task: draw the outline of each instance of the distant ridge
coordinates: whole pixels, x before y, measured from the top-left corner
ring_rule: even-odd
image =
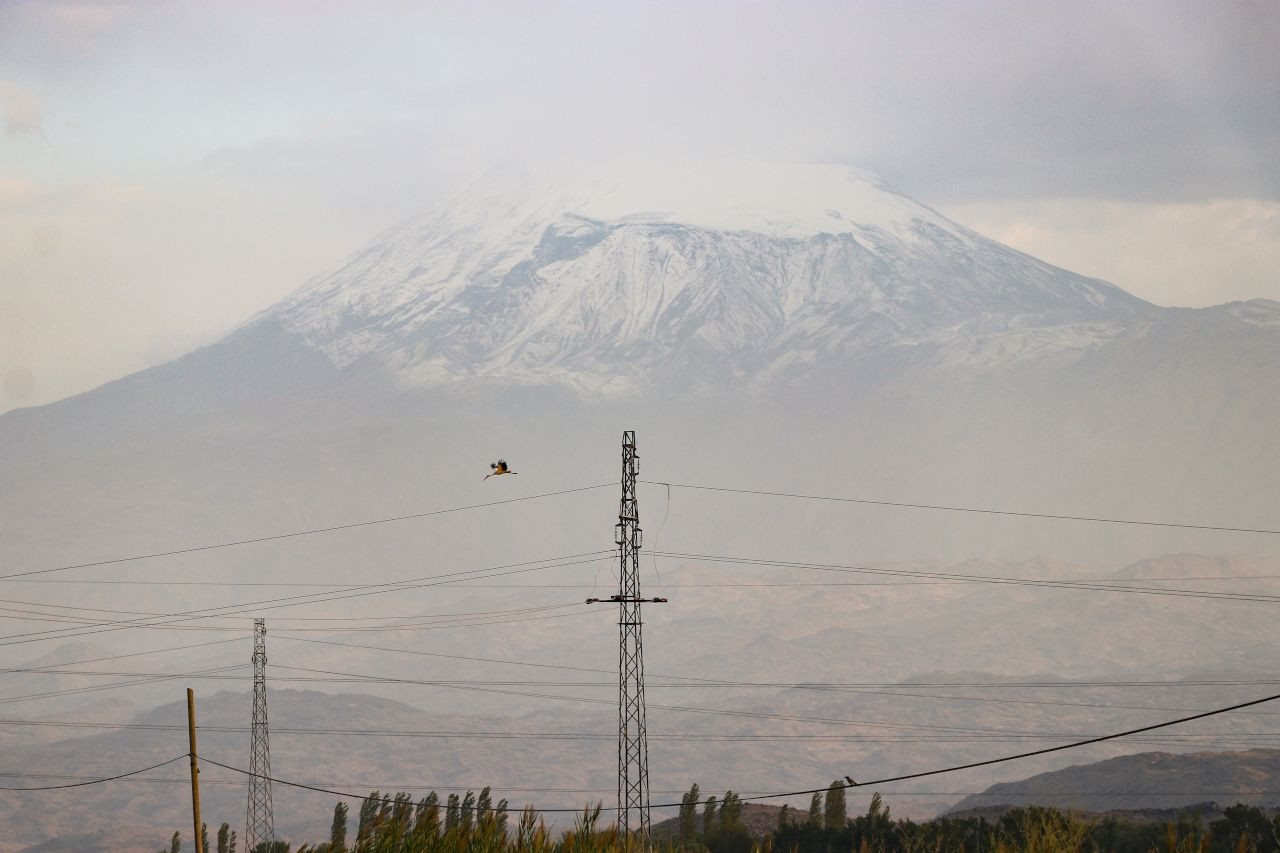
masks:
[[[1040,774],[1021,781],[995,784],[982,793],[964,798],[949,813],[964,812],[1006,805],[1021,806],[1031,805],[1099,812],[1120,810],[1165,809],[1214,802],[1228,806],[1237,802],[1261,806],[1280,806],[1280,749],[1256,749],[1244,751],[1223,751],[1184,753],[1148,752],[1123,756]]]

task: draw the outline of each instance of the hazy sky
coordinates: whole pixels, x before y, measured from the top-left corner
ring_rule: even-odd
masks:
[[[77,3],[0,1],[0,410],[58,399],[204,344],[346,256],[378,231],[432,200],[444,186],[491,163],[531,159],[722,156],[851,163],[876,171],[910,195],[999,240],[1079,272],[1100,276],[1158,303],[1195,306],[1280,294],[1280,6],[1277,2],[909,2],[347,3]]]

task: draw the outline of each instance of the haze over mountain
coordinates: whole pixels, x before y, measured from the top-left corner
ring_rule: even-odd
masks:
[[[1280,304],[1259,300],[1196,310],[1163,308],[996,244],[854,169],[734,164],[548,182],[501,171],[376,238],[363,252],[202,350],[56,404],[0,415],[0,557],[7,573],[60,570],[6,581],[13,607],[30,610],[6,629],[6,665],[32,668],[221,639],[234,642],[98,666],[149,675],[230,667],[223,676],[244,678],[249,616],[267,617],[278,678],[316,677],[286,667],[423,679],[491,669],[421,652],[589,667],[607,674],[616,664],[611,614],[579,603],[610,587],[620,431],[638,430],[646,589],[670,584],[672,603],[646,612],[651,672],[781,683],[1020,679],[1261,672],[1272,661],[1267,603],[902,578],[910,587],[793,587],[768,584],[871,582],[863,568],[1125,583],[1270,595],[1274,590],[1276,536],[944,513],[686,489],[680,484],[1273,530],[1280,455],[1273,434],[1280,408]],[[695,781],[755,788],[827,782],[854,758],[865,770],[986,757],[991,740],[966,745],[810,746],[798,749],[660,755],[665,786]],[[974,728],[979,696],[903,706],[904,698],[785,688],[767,699],[726,700],[723,688],[669,689],[707,703],[838,719],[867,711],[914,725]],[[426,712],[540,721],[571,719],[530,697],[426,687],[414,701]],[[22,700],[23,716],[75,713],[118,721],[172,697],[172,680],[121,692],[136,706],[99,706],[100,691]],[[1108,731],[1134,719],[1105,689],[1070,695],[1089,709],[1044,709],[1044,731]],[[570,494],[210,551],[189,548],[562,491]],[[11,673],[9,697],[101,685],[103,675]],[[1025,729],[1029,703],[1056,701],[1053,694],[1012,693],[983,713],[986,729]],[[1136,688],[1123,703],[1152,716],[1219,703],[1210,688],[1170,699]],[[364,584],[420,578],[356,598],[299,584]],[[120,630],[106,619],[165,620],[200,611],[177,626]],[[727,556],[808,562],[803,568],[718,563]],[[521,474],[480,481],[500,455]],[[288,641],[290,636],[380,647],[360,650]],[[402,688],[360,682],[360,690],[400,698]],[[734,729],[747,737],[772,733],[777,721]],[[170,551],[162,558],[110,563],[116,557]],[[677,734],[688,721],[677,717],[652,729]]]
[[[61,507],[86,511],[54,487],[65,464],[73,481],[91,469],[123,487],[161,452],[188,472],[155,471],[143,490],[179,488],[166,502],[176,511],[187,502],[186,476],[230,507],[271,496],[326,518],[347,498],[323,486],[338,472],[367,501],[391,488],[418,500],[403,465],[432,480],[431,496],[472,493],[475,468],[504,453],[536,465],[539,484],[581,485],[586,443],[599,472],[611,472],[617,433],[627,424],[641,429],[647,472],[667,479],[876,496],[894,499],[1267,527],[1280,463],[1269,428],[1280,408],[1280,305],[1261,300],[1196,310],[1154,307],[1109,284],[1060,270],[987,240],[853,169],[739,163],[547,182],[500,172],[381,236],[340,270],[319,278],[210,347],[55,405],[0,416],[0,463],[23,530],[22,507],[48,501],[48,537],[59,540]],[[1135,531],[1082,536],[1004,524],[998,553],[1131,559],[1219,540]],[[993,529],[970,517],[957,529],[941,518],[940,536],[909,536],[919,549],[903,554],[901,527],[867,526],[869,553],[879,557],[991,555]],[[164,529],[206,538],[174,518]],[[14,559],[58,559],[51,553],[17,551]]]

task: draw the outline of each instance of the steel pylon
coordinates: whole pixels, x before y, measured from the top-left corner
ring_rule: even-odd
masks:
[[[254,619],[254,650],[252,659],[254,672],[250,770],[246,817],[245,850],[251,851],[264,842],[275,842],[272,799],[266,683],[265,619]]]
[[[639,525],[637,495],[638,458],[634,431],[624,431],[622,445],[622,492],[615,536],[620,565],[620,585],[618,594],[607,599],[588,599],[588,603],[616,602],[619,606],[618,778],[617,782],[618,828],[629,846],[634,843],[646,850],[650,843],[650,808],[642,633],[641,603],[662,603],[666,598],[642,598],[639,577],[642,530]]]

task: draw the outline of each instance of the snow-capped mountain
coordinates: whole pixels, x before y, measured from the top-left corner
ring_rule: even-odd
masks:
[[[986,239],[859,172],[842,167],[722,165],[554,180],[495,173],[373,241],[366,250],[208,347],[62,402],[0,415],[0,533],[15,563],[79,562],[82,549],[126,553],[150,547],[120,536],[164,528],[177,543],[203,540],[213,517],[235,531],[288,510],[316,521],[449,503],[439,495],[471,495],[477,481],[467,461],[505,454],[522,465],[521,484],[562,473],[567,486],[590,480],[583,465],[599,465],[612,476],[617,431],[635,426],[662,468],[695,482],[720,479],[722,459],[752,460],[741,482],[797,492],[858,493],[929,503],[1026,506],[1075,514],[1215,520],[1270,529],[1280,461],[1272,434],[1280,406],[1280,305],[1263,300],[1192,310],[1152,306],[1109,284],[1061,270]],[[1039,554],[1147,556],[1169,546],[1165,538],[1047,537],[1038,529],[985,531],[966,520],[922,530],[903,518],[901,527],[869,522],[858,531],[860,547],[895,557]],[[550,515],[484,540],[538,541],[561,523]],[[780,547],[772,515],[767,524],[744,523],[738,534],[764,551]],[[74,546],[62,533],[96,518],[103,538]],[[471,557],[473,538],[432,543],[433,554]],[[128,487],[156,500],[141,511],[115,503]],[[345,555],[325,552],[313,560],[341,576]],[[85,475],[111,488],[83,490]],[[98,504],[66,504],[66,491]],[[808,511],[793,520],[799,530],[813,521]]]
[[[1076,275],[1004,247],[895,192],[867,173],[845,167],[743,164],[704,164],[555,181],[501,173],[490,176],[377,239],[339,270],[316,279],[255,321],[279,324],[342,368],[373,360],[414,385],[434,385],[476,376],[521,383],[559,382],[587,390],[634,390],[652,386],[768,382],[898,345],[942,347],[959,339],[996,336],[979,357],[1003,362],[1028,351],[1080,349],[1115,336],[1151,306],[1107,283]]]

